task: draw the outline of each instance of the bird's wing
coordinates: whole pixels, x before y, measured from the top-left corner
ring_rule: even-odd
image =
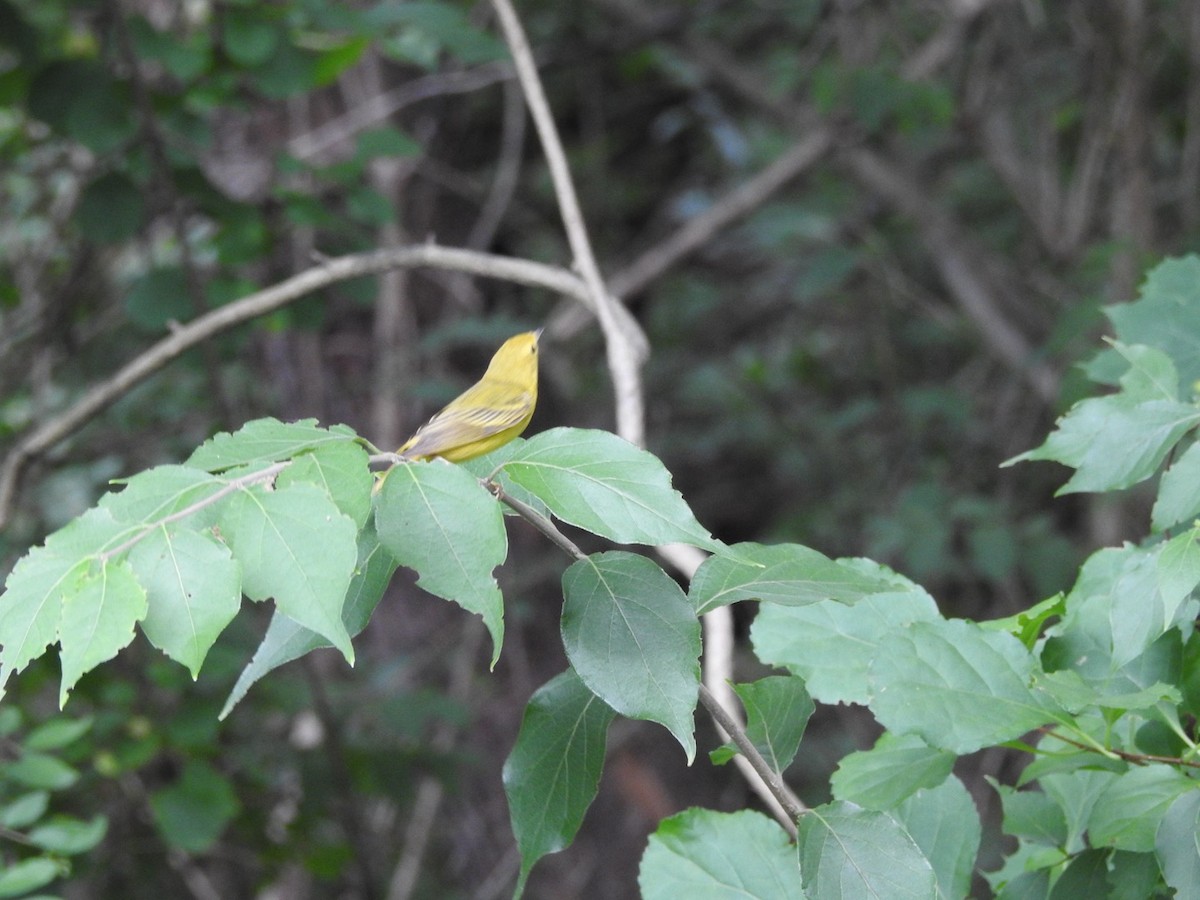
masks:
[[[404,444],[398,452],[414,456],[433,454],[496,434],[519,424],[530,412],[535,398],[529,391],[514,392],[502,401],[498,400],[494,389],[476,390],[481,386],[477,385],[467,391],[433,417]]]

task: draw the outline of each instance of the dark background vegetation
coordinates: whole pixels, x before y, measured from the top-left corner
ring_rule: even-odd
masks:
[[[1074,364],[1096,347],[1105,304],[1131,299],[1147,262],[1194,246],[1200,221],[1200,4],[1142,0],[749,0],[644,4],[633,0],[520,2],[604,271],[649,334],[647,438],[702,521],[724,540],[790,541],[885,562],[929,588],[947,615],[1006,616],[1060,589],[1088,549],[1137,533],[1147,514],[1139,500],[1051,500],[1062,474],[1045,465],[998,469],[999,462],[1036,444],[1083,383]],[[161,0],[0,0],[0,443],[49,418],[178,323],[338,254],[426,240],[563,264],[570,262],[551,185],[486,3]],[[109,837],[76,871],[69,896],[386,897],[506,897],[517,867],[499,775],[529,693],[566,665],[556,629],[562,559],[519,523],[501,582],[508,604],[508,642],[492,674],[477,622],[399,578],[358,643],[356,669],[323,654],[275,672],[221,725],[214,716],[266,624],[268,609],[248,609],[221,641],[197,684],[142,641],[84,681],[70,706],[97,724],[73,760],[86,776],[66,797],[73,811],[110,817]],[[209,434],[263,415],[347,423],[380,446],[392,446],[479,373],[495,346],[514,331],[546,324],[540,406],[532,426],[614,427],[600,332],[564,298],[444,272],[415,270],[337,286],[189,352],[35,465],[0,544],[5,564],[92,503],[110,479],[182,457]],[[662,728],[625,722],[613,731],[603,787],[574,848],[539,865],[530,897],[630,898],[645,837],[662,816],[696,803],[729,810],[754,802],[733,772],[701,760],[690,769]],[[789,779],[808,803],[825,800],[831,766],[875,737],[868,716],[826,709],[814,720]],[[34,719],[52,712],[54,666],[43,661],[15,684],[9,699]],[[967,759],[964,773],[989,817],[997,813],[981,774],[1010,774],[1020,760],[991,752]],[[671,256],[667,242],[706,213],[720,225],[685,256]],[[760,173],[793,154],[787,173],[764,187]]]

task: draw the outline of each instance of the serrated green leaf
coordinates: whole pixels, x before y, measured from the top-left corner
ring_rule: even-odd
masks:
[[[1159,558],[1161,545],[1148,551],[1135,551],[1127,557],[1111,588],[1109,612],[1113,666],[1120,667],[1140,656],[1172,624],[1175,608],[1168,610],[1160,591]]]
[[[504,765],[503,780],[514,834],[522,860],[515,897],[520,895],[532,866],[543,856],[570,845],[597,790],[604,762],[606,734],[615,713],[583,684],[570,668],[537,690],[526,707],[515,746]]]
[[[656,545],[679,542],[718,552],[725,548],[700,525],[678,491],[672,488],[669,473],[655,456],[612,434],[598,430],[555,428],[528,439],[503,466],[511,479],[541,499],[558,519],[618,543]]]
[[[1177,797],[1166,811],[1158,828],[1155,839],[1155,852],[1167,885],[1175,890],[1176,900],[1197,900],[1200,896],[1200,791],[1192,790]]]
[[[1139,344],[1130,345],[1122,342],[1114,342],[1113,347],[1127,362],[1128,368],[1120,377],[1119,382],[1123,393],[1131,399],[1140,401],[1151,400],[1168,400],[1173,401],[1178,399],[1178,374],[1169,356],[1157,348]]]
[[[1107,491],[1125,488],[1144,480],[1154,473],[1177,441],[1200,421],[1200,412],[1193,406],[1175,401],[1136,401],[1123,394],[1079,401],[1058,421],[1056,429],[1041,446],[1006,461],[1005,465],[1027,460],[1052,460],[1073,467],[1077,470],[1056,495],[1087,491]]]
[[[82,675],[101,663],[113,657],[133,640],[135,624],[146,616],[147,606],[146,592],[138,582],[128,562],[107,560],[99,566],[99,570],[86,576],[64,594],[59,627],[60,655],[62,672],[59,702],[64,705],[71,689]]]
[[[825,900],[858,900],[862,898],[917,899],[928,900],[937,896],[936,876],[931,865],[912,838],[894,818],[886,813],[864,810],[852,804],[837,802],[809,810],[799,821],[798,849],[804,888],[808,896]]]
[[[206,533],[170,526],[159,526],[130,550],[128,559],[147,595],[147,611],[140,627],[153,645],[190,670],[193,678],[197,677],[209,649],[240,609],[242,596],[240,567],[227,546]]]
[[[1140,288],[1138,301],[1106,307],[1105,312],[1113,324],[1118,337],[1127,344],[1141,344],[1164,350],[1173,361],[1181,382],[1188,386],[1200,378],[1200,343],[1197,339],[1197,323],[1200,317],[1200,257],[1190,254],[1179,258],[1165,260],[1149,272]]]
[[[695,756],[694,717],[700,682],[700,624],[678,584],[648,558],[622,551],[595,554],[570,566],[563,575],[562,635],[568,659],[584,683],[611,707],[627,717],[657,721],[671,731],[686,751],[689,765]]]
[[[891,811],[892,815],[909,834],[933,867],[936,877],[939,899],[952,900],[969,896],[973,871],[980,847],[982,830],[979,814],[971,795],[957,777],[951,776],[936,786],[919,789]]]
[[[66,874],[66,865],[60,861],[44,857],[37,857],[19,861],[0,869],[0,897],[19,897],[48,884],[56,878]]]
[[[91,509],[47,538],[44,546],[35,548],[19,560],[7,579],[4,592],[0,597],[0,687],[13,674],[44,653],[48,646],[59,638],[59,626],[62,619],[64,595],[77,591],[86,577],[96,554],[116,545],[133,532],[129,526],[116,522],[107,510]]]
[[[155,823],[163,837],[169,845],[191,853],[201,853],[211,848],[232,818],[237,814],[241,807],[229,780],[205,762],[194,760],[186,764],[178,781],[170,786],[154,792],[150,797],[150,804]]]
[[[325,490],[340,510],[348,516],[361,528],[369,520],[371,509],[371,495],[374,479],[368,467],[368,455],[365,449],[354,441],[343,441],[318,447],[297,457],[278,477],[276,484],[280,489],[296,483],[313,483]]]
[[[1180,604],[1189,597],[1200,582],[1200,529],[1194,528],[1173,538],[1163,546],[1158,556],[1158,587],[1165,609],[1165,617],[1168,622],[1173,622]]]
[[[987,620],[979,623],[984,629],[1007,631],[1015,636],[1031,649],[1035,646],[1047,622],[1064,614],[1066,607],[1066,596],[1060,592],[1017,614],[1001,619]]]
[[[29,832],[27,838],[30,844],[43,850],[63,855],[75,855],[86,852],[96,846],[106,834],[108,822],[105,816],[98,815],[87,822],[65,816],[57,816]]]
[[[29,733],[23,741],[24,748],[31,750],[42,751],[59,749],[72,743],[91,729],[93,722],[91,715],[79,718],[55,718],[40,725]]]
[[[499,504],[468,472],[456,466],[436,460],[398,465],[390,469],[376,500],[376,522],[379,539],[399,563],[418,572],[418,586],[481,616],[493,640],[492,666],[499,657],[504,634],[503,599],[492,572],[507,556],[507,537]]]
[[[242,671],[219,716],[223,720],[255,683],[271,671],[320,647],[332,646],[327,640],[276,610],[265,635],[249,664]],[[398,564],[378,539],[371,525],[359,533],[357,565],[349,586],[342,612],[343,625],[352,637],[360,633],[367,623],[383,594]]]
[[[1088,841],[1094,846],[1111,846],[1118,849],[1145,852],[1154,850],[1157,831],[1167,811],[1179,796],[1197,788],[1196,783],[1172,767],[1159,763],[1133,768],[1111,781],[1097,798],[1088,821]]]
[[[753,682],[733,685],[733,689],[742,702],[746,715],[746,735],[769,765],[778,773],[783,773],[793,761],[809,719],[815,710],[815,706],[804,685],[803,680],[794,676],[768,676]],[[736,752],[736,746],[731,743],[722,748],[729,754],[714,758],[714,762],[724,762]]]
[[[1079,769],[1068,773],[1045,775],[1038,780],[1041,788],[1061,809],[1066,826],[1067,836],[1061,848],[1068,854],[1078,853],[1086,846],[1084,836],[1089,826],[1093,809],[1097,801],[1120,776],[1116,772]]]
[[[284,489],[267,491],[260,488],[242,489],[223,502],[219,512],[219,531],[242,568],[242,587],[246,595],[257,602],[273,597],[276,607],[294,620],[327,638],[351,664],[355,654],[340,616],[357,557],[355,524],[343,515],[324,492],[310,484],[296,484]]]
[[[936,603],[924,590],[910,583],[910,589],[872,595],[851,606],[829,603],[789,608],[767,603],[761,607],[751,628],[751,639],[757,655],[764,663],[782,666],[803,678],[811,695],[823,703],[867,703],[871,695],[867,678],[868,668],[879,647],[899,629],[914,621],[930,621],[939,619]]]
[[[358,441],[351,429],[339,426],[328,429],[318,427],[316,418],[287,423],[269,417],[248,422],[234,433],[222,432],[211,438],[194,451],[185,464],[190,467],[216,472],[257,462],[280,462],[320,447]]]
[[[49,792],[45,790],[36,790],[22,795],[0,808],[0,826],[10,829],[23,829],[40,819],[47,811],[49,804]]]
[[[1178,523],[1200,517],[1200,441],[1187,448],[1162,475],[1152,514],[1152,525],[1155,530],[1162,531]]]
[[[987,778],[1001,798],[1003,810],[1003,833],[1020,838],[1024,841],[1051,847],[1064,847],[1068,840],[1068,826],[1064,810],[1053,795],[1039,790],[1019,790]]]
[[[689,809],[661,821],[642,857],[638,880],[642,900],[727,900],[738,897],[759,900],[804,900],[800,871],[786,832],[763,814],[748,810],[732,813],[724,813],[701,809]]]
[[[890,585],[885,580],[834,561],[814,550],[797,544],[765,545],[743,542],[728,549],[735,556],[713,555],[704,561],[693,576],[689,594],[698,614],[735,602],[754,599],[791,606],[804,605],[830,599],[852,604],[867,595],[887,590]]]
[[[843,757],[831,778],[831,787],[835,799],[851,802],[868,809],[890,810],[921,788],[936,788],[944,782],[950,773],[956,758],[953,753],[931,747],[915,735],[895,735],[885,731],[871,750],[854,752]]]
[[[131,523],[156,523],[164,518],[179,513],[226,489],[226,482],[201,469],[179,465],[163,465],[141,472],[124,481],[122,490],[106,493],[100,500],[98,506],[109,511],[115,520]]]
[[[1036,664],[1028,649],[1009,633],[984,630],[960,619],[935,622],[915,622],[900,629],[881,645],[868,673],[873,695],[869,706],[888,729],[901,734],[918,733],[928,744],[961,754],[1017,737],[1052,720],[1066,717],[1065,711],[1048,695],[1031,688]]]

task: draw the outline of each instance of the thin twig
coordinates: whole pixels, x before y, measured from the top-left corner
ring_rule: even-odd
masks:
[[[775,798],[787,813],[788,818],[783,823],[793,838],[797,835],[795,823],[806,811],[783,782],[781,777],[765,760],[736,721],[731,718],[726,710],[706,686],[701,684],[699,694],[700,700],[713,718],[730,736],[738,748],[764,782],[770,787]]]
[[[743,753],[734,757],[735,764],[748,767],[749,772],[744,774],[752,788],[762,795],[777,819],[792,836],[796,836],[795,821],[806,809],[804,805],[762,758],[745,733],[744,727],[708,687],[702,684],[700,688],[700,699],[714,720],[723,738],[732,739]],[[496,497],[518,513],[564,552],[578,560],[586,559],[586,555],[556,528],[553,522],[528,505],[506,493],[499,484],[486,480],[485,485]]]
[[[465,71],[434,74],[413,80],[385,92],[379,93],[356,105],[346,113],[321,125],[312,131],[292,138],[287,145],[289,153],[299,159],[308,159],[316,156],[330,147],[378,123],[386,120],[404,107],[429,98],[451,94],[472,92],[513,77],[512,65],[504,60],[485,64]]]
[[[553,543],[569,555],[578,560],[587,559],[586,555],[547,518],[535,509],[509,494],[497,482],[487,482],[485,486],[502,502],[506,504],[532,525]]]
[[[439,246],[431,243],[326,259],[318,265],[274,285],[208,313],[179,328],[140,354],[108,379],[93,386],[66,410],[22,435],[10,449],[0,469],[0,530],[7,525],[23,471],[28,463],[60,443],[126,393],[191,348],[212,337],[333,284],[353,278],[379,274],[391,269],[424,266],[463,272],[551,290],[592,306],[592,296],[578,277],[564,269],[515,258]]]
[[[787,183],[819,161],[833,145],[832,133],[827,129],[818,129],[807,134],[760,172],[723,196],[704,212],[692,218],[668,238],[652,247],[609,280],[614,295],[623,298],[642,290],[685,257],[713,239],[719,232],[760,206]]]
[[[100,554],[100,560],[111,559],[130,549],[158,528],[183,519],[217,502],[231,493],[254,484],[270,480],[291,464],[292,460],[286,460],[237,478],[227,483],[220,489],[180,510],[146,526],[143,530],[121,544]]]
[[[614,385],[617,431],[623,437],[638,446],[645,446],[644,405],[640,369],[645,353],[638,352],[645,343],[639,328],[636,335],[626,332],[618,311],[622,308],[605,286],[593,251],[565,155],[526,36],[510,0],[492,0],[506,41],[513,56],[518,76],[546,158],[575,265],[588,289],[605,338],[607,361]]]

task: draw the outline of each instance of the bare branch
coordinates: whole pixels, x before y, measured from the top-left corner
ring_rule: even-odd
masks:
[[[808,169],[825,155],[832,145],[832,134],[826,129],[817,129],[808,134],[756,175],[722,197],[703,213],[693,218],[666,240],[649,249],[628,266],[609,280],[612,290],[617,297],[625,297],[638,292],[660,277],[682,259],[713,239],[719,232],[760,206],[788,182]]]
[[[644,357],[645,340],[639,328],[631,334],[623,324],[618,311],[622,308],[604,285],[588,234],[570,172],[528,41],[510,0],[493,0],[502,31],[513,57],[519,79],[547,161],[576,267],[579,271],[592,299],[593,307],[605,337],[608,366],[614,383],[617,429],[620,435],[638,446],[644,446],[644,406],[640,370]]]
[[[430,243],[329,259],[282,282],[210,312],[177,329],[139,355],[106,380],[93,386],[66,410],[21,436],[9,451],[0,470],[0,529],[7,523],[22,474],[28,463],[61,442],[137,385],[194,346],[218,334],[284,306],[315,291],[352,278],[378,274],[397,268],[429,267],[463,272],[551,290],[592,306],[592,296],[578,277],[563,269],[525,260],[439,246]]]

